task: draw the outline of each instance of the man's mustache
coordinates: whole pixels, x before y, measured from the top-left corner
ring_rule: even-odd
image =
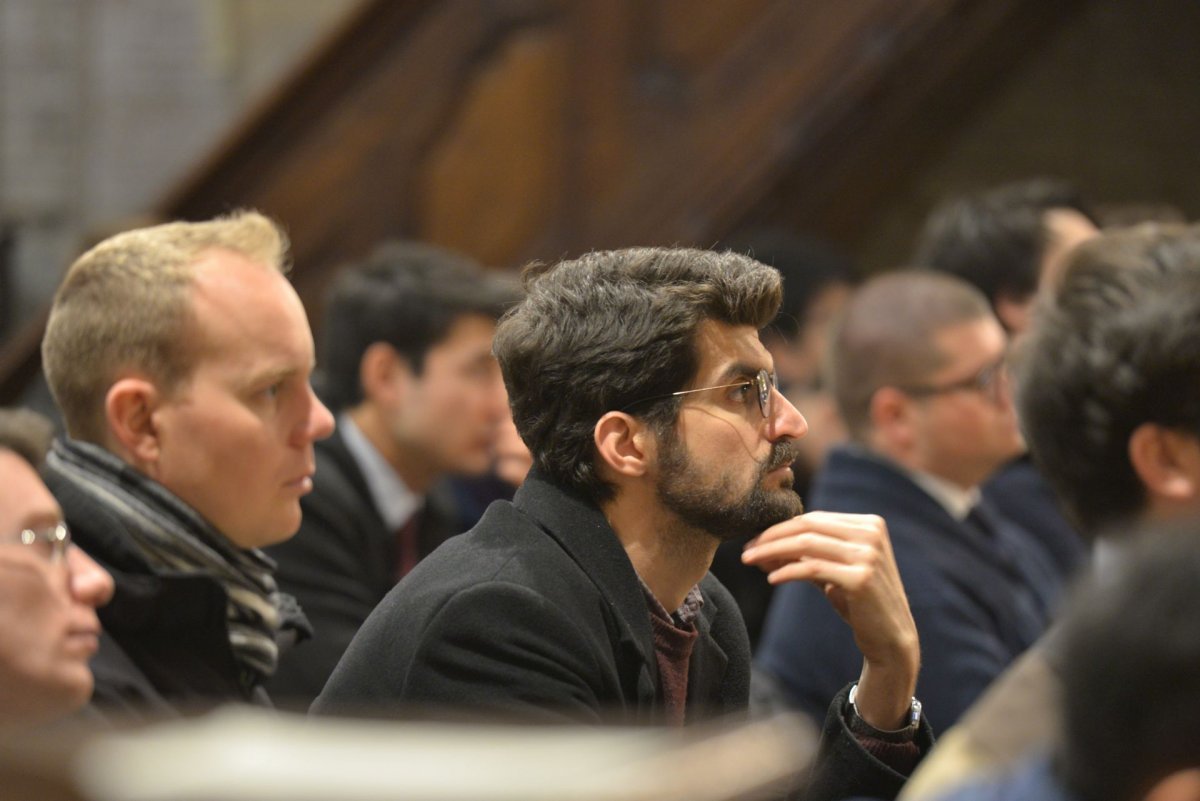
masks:
[[[791,441],[774,443],[763,471],[764,474],[785,466],[789,466],[797,460],[799,456],[799,447]]]

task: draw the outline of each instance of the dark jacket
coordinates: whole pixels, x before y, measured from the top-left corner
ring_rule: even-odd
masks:
[[[272,697],[282,704],[299,704],[306,708],[317,695],[359,627],[396,583],[397,536],[382,520],[361,471],[339,433],[315,444],[316,468],[313,491],[301,499],[302,523],[297,535],[265,550],[277,563],[276,578],[281,590],[297,598],[314,630],[314,636],[282,656],[276,674],[267,684]],[[442,491],[429,494],[416,524],[422,558],[458,530],[452,503]]]
[[[983,494],[1001,514],[1032,534],[1049,554],[1063,579],[1068,581],[1088,561],[1089,547],[1078,531],[1067,519],[1049,484],[1027,454],[1014,460],[997,471],[982,487]]]
[[[1029,535],[992,511],[989,517],[996,529],[990,537],[956,519],[893,464],[857,448],[836,448],[815,481],[809,508],[829,511],[879,514],[885,520],[921,642],[922,664],[917,693],[935,730],[945,731],[1010,662],[1035,641],[1047,624],[1062,582],[1059,573]],[[795,582],[776,590],[758,654],[759,666],[777,679],[792,702],[811,715],[819,717],[861,657],[848,627],[837,615],[817,586]]]
[[[81,490],[50,475],[46,481],[62,508],[74,542],[112,574],[116,588],[111,602],[97,611],[106,635],[91,663],[96,680],[93,702],[100,707],[135,713],[144,709],[159,717],[166,706],[183,711],[200,710],[226,701],[270,704],[254,675],[240,668],[234,658],[227,630],[227,600],[224,588],[215,578],[201,574],[188,575],[156,572],[128,541],[125,530],[118,518]]]
[[[534,472],[511,502],[494,502],[475,529],[450,541],[424,561],[389,594],[360,630],[313,707],[315,713],[361,712],[402,705],[444,714],[450,711],[549,722],[658,722],[661,716],[660,688],[647,602],[631,563],[601,511],[589,501],[563,491]],[[731,596],[710,575],[700,584],[704,598],[689,672],[687,718],[691,722],[747,709],[750,665],[746,631]],[[863,751],[842,720],[842,698],[828,724],[811,798],[839,798],[857,793],[887,797],[895,795],[904,779]],[[925,728],[922,742],[927,748],[931,738]]]

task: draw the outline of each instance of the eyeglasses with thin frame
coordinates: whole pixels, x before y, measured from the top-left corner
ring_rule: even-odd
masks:
[[[12,536],[12,541],[32,548],[52,564],[65,563],[67,551],[71,543],[71,538],[69,530],[65,523],[23,529]]]
[[[626,411],[641,404],[670,397],[674,397],[707,391],[740,387],[753,387],[756,391],[759,408],[764,418],[770,420],[773,412],[772,392],[778,388],[777,376],[764,369],[760,369],[751,380],[686,390],[641,399],[624,407],[621,411]]]
[[[974,374],[963,379],[938,385],[918,385],[897,387],[907,394],[917,397],[926,397],[962,391],[977,391],[994,403],[1000,403],[1003,384],[1003,378],[1007,376],[1007,358],[1003,357],[985,366]]]

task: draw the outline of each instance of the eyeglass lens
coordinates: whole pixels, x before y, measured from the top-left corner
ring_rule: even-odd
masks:
[[[33,548],[48,560],[52,562],[58,562],[65,558],[66,551],[70,543],[70,536],[68,528],[65,524],[60,523],[56,525],[23,530],[18,534],[19,543]]]
[[[771,375],[765,370],[760,370],[755,377],[755,382],[759,401],[760,409],[765,419],[771,419],[772,415],[772,390],[777,386],[775,377]]]

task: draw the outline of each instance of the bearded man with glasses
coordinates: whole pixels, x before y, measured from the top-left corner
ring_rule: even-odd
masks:
[[[50,422],[28,411],[0,410],[0,730],[9,727],[25,732],[29,726],[57,720],[82,707],[90,699],[94,681],[88,662],[98,647],[101,630],[95,609],[106,604],[113,594],[113,579],[71,541],[61,510],[37,473],[50,443]]]
[[[873,512],[886,518],[922,645],[922,670],[917,692],[933,725],[939,730],[951,725],[982,691],[1043,632],[1062,586],[1061,572],[1035,535],[1001,513],[979,491],[987,476],[1023,450],[1006,369],[1007,337],[981,292],[960,279],[929,271],[899,271],[869,281],[853,296],[830,341],[833,393],[852,438],[850,444],[836,448],[814,481],[810,506],[840,512]],[[815,716],[837,691],[835,676],[857,660],[854,640],[815,586],[796,584],[779,588],[769,610],[758,656],[759,668],[776,679],[794,705]]]
[[[751,661],[746,628],[731,595],[707,571],[723,539],[758,535],[744,558],[771,571],[772,581],[804,580],[818,583],[854,631],[865,659],[843,677],[860,679],[830,703],[824,742],[804,798],[893,797],[932,739],[912,695],[919,661],[916,635],[882,520],[869,515],[805,514],[791,486],[795,441],[808,430],[804,418],[775,388],[773,363],[757,332],[774,317],[782,296],[778,272],[738,254],[650,248],[594,253],[553,266],[535,265],[525,270],[526,299],[499,324],[494,347],[506,383],[517,428],[533,455],[534,468],[512,502],[495,502],[474,529],[445,543],[399,583],[362,626],[313,708],[326,714],[404,704],[443,714],[553,721],[687,724],[747,710]]]

